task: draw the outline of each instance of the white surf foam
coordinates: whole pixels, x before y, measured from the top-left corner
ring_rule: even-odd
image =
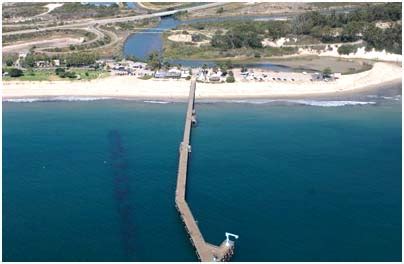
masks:
[[[108,97],[80,97],[66,96],[62,96],[60,97],[54,97],[34,98],[13,98],[3,99],[3,102],[11,102],[22,103],[41,102],[61,101],[71,101],[69,102],[78,101],[92,101],[101,100],[112,99]]]
[[[159,104],[168,104],[171,102],[166,101],[162,101],[150,100],[146,100],[142,102],[144,102],[144,103]]]
[[[332,100],[334,101],[316,100],[291,100],[287,99],[285,100],[280,99],[276,100],[230,100],[225,102],[233,103],[254,104],[265,104],[276,103],[295,104],[311,106],[326,107],[351,106],[358,105],[363,105],[374,104],[377,102],[367,101],[340,101]]]

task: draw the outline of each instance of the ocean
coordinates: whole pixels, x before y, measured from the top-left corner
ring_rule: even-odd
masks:
[[[283,100],[239,100],[223,102],[197,102],[198,126],[193,130],[191,155],[187,187],[187,199],[206,241],[217,245],[225,239],[224,232],[239,234],[233,261],[401,261],[401,214],[401,169],[401,88],[395,88],[396,94],[376,93],[347,98]],[[179,143],[182,137],[186,105],[180,102],[113,100],[82,101],[69,98],[65,100],[42,100],[30,99],[17,102],[3,102],[3,261],[197,261],[195,254],[174,205]]]

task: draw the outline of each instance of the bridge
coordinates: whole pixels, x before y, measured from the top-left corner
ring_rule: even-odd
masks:
[[[196,123],[196,112],[194,107],[195,99],[196,80],[194,78],[191,82],[187,108],[183,139],[180,145],[179,152],[179,165],[177,179],[177,183],[175,199],[175,205],[185,226],[185,228],[190,238],[190,240],[196,251],[197,256],[200,261],[208,262],[217,261],[228,261],[234,253],[234,241],[229,240],[229,235],[238,238],[238,236],[226,232],[226,239],[218,246],[207,243],[204,239],[202,234],[186,201],[186,186],[188,162],[189,156],[191,152],[191,144],[190,146],[192,125]]]
[[[206,8],[210,8],[220,6],[226,4],[225,2],[213,2],[206,4],[183,8],[167,11],[158,12],[150,14],[138,15],[123,17],[108,18],[94,19],[78,22],[69,23],[64,25],[43,27],[43,28],[20,30],[6,32],[2,33],[3,36],[12,35],[31,33],[42,31],[61,29],[82,28],[97,25],[102,25],[111,23],[124,22],[134,21],[139,20],[156,17],[161,17],[170,16],[175,14],[179,12],[192,12],[201,10]]]

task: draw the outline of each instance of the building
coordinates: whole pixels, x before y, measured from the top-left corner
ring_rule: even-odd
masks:
[[[191,76],[189,69],[183,69],[181,72],[181,76],[179,77],[183,78],[186,78]]]
[[[49,62],[47,61],[36,61],[35,63],[36,67],[40,68],[49,67]]]
[[[54,66],[59,67],[60,65],[60,60],[59,59],[55,59],[53,60],[52,61]]]
[[[220,77],[216,75],[213,75],[209,77],[209,81],[214,82],[220,81]]]
[[[169,70],[166,75],[167,78],[181,78],[181,76],[182,72],[180,70],[173,68]]]
[[[143,77],[147,75],[148,76],[153,76],[154,74],[154,72],[150,70],[144,69],[140,69],[142,70],[137,71],[137,75],[140,77]]]
[[[147,63],[139,62],[135,62],[132,66],[132,68],[137,69],[145,69],[147,67]]]
[[[331,75],[333,79],[340,79],[342,76],[342,74],[340,73],[334,73]]]
[[[154,75],[155,78],[166,78],[167,74],[167,72],[163,71],[157,71]]]

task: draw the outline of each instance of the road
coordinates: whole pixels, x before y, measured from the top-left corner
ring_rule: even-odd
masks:
[[[78,23],[74,23],[66,25],[54,26],[36,29],[32,29],[17,31],[7,32],[2,34],[3,36],[30,33],[41,31],[53,30],[57,29],[76,28],[87,27],[93,25],[99,25],[112,23],[132,21],[145,19],[149,18],[165,16],[172,15],[178,12],[185,11],[189,12],[196,11],[203,9],[223,5],[227,3],[222,2],[217,3],[211,3],[204,5],[197,6],[179,9],[174,10],[170,11],[158,12],[150,14],[124,17],[116,18],[111,18],[94,20],[83,22]]]

